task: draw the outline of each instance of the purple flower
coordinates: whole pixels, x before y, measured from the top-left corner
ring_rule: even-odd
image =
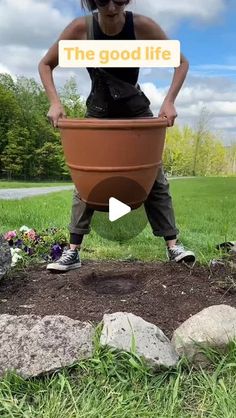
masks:
[[[28,255],[31,256],[32,256],[34,252],[32,248],[29,247],[28,250]]]
[[[24,250],[30,257],[33,253],[33,249],[31,247],[26,246],[25,245]]]
[[[22,239],[17,239],[17,241],[15,243],[15,247],[17,248],[21,248],[23,243]]]
[[[55,260],[59,259],[62,254],[62,249],[60,245],[58,244],[54,244],[54,246],[53,244],[51,248],[51,252],[50,254],[53,260]]]

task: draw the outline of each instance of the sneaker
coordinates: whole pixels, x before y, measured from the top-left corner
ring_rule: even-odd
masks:
[[[219,250],[225,250],[227,252],[236,252],[236,241],[227,241],[229,242],[224,242],[220,244],[219,244],[215,247]]]
[[[77,249],[73,250],[71,249],[65,248],[60,258],[56,261],[47,265],[47,270],[54,270],[67,271],[73,269],[75,269],[81,267],[81,264],[78,250]]]
[[[169,260],[169,261],[182,262],[194,262],[196,258],[194,253],[193,252],[189,250],[185,250],[184,246],[181,244],[177,242],[174,247],[168,248],[167,249],[167,253]]]

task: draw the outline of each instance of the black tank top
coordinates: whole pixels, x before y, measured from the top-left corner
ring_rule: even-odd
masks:
[[[108,35],[103,32],[100,27],[97,19],[98,15],[96,12],[96,19],[93,15],[93,21],[94,39],[97,40],[132,40],[136,39],[134,29],[133,19],[133,15],[131,11],[126,11],[125,23],[120,33],[113,36]],[[139,74],[139,68],[133,67],[135,68],[121,67],[116,68],[112,67],[103,67],[103,70],[120,79],[131,84],[135,85],[137,82]],[[87,69],[90,75],[89,67]]]

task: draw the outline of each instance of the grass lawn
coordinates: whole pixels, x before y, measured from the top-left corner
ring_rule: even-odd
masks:
[[[7,418],[143,418],[236,418],[236,343],[230,345],[226,355],[211,352],[212,365],[210,369],[202,370],[193,369],[183,358],[176,369],[164,370],[154,374],[148,371],[139,359],[128,353],[117,353],[101,348],[96,343],[93,358],[80,362],[72,368],[45,377],[25,380],[13,375],[7,376],[0,381],[0,417]],[[170,182],[178,227],[181,231],[181,239],[185,245],[195,250],[199,261],[207,264],[211,258],[220,256],[214,246],[223,240],[236,240],[235,208],[236,204],[236,178],[197,178],[193,179],[174,180]],[[72,192],[68,191],[17,201],[0,201],[0,232],[4,232],[24,225],[38,229],[54,226],[66,228],[69,221]],[[144,260],[156,260],[165,259],[164,242],[152,235],[149,225],[135,238],[126,242],[109,241],[99,236],[94,228],[86,238],[84,247],[94,252],[82,252],[82,258],[107,259],[138,258]],[[93,227],[103,225],[106,214],[96,212],[93,219]],[[124,218],[123,228],[132,228],[132,219]],[[140,210],[140,217],[145,215]]]
[[[235,378],[236,368],[236,344],[232,343],[225,357],[213,353],[209,353],[212,359],[212,366],[207,370],[194,370],[183,358],[179,363],[178,368],[151,373],[134,355],[123,353],[116,353],[106,349],[96,348],[91,359],[82,361],[72,368],[63,370],[50,376],[25,380],[11,374],[0,381],[0,416],[6,418],[123,418],[235,418],[236,404],[236,382]]]
[[[236,178],[197,178],[193,179],[171,180],[170,184],[176,216],[177,225],[180,230],[180,238],[184,245],[194,250],[200,263],[207,263],[211,259],[219,255],[215,248],[216,244],[226,240],[236,240],[235,208],[236,204]],[[63,227],[66,232],[70,217],[72,191],[65,191],[57,193],[14,201],[0,200],[0,232],[5,232],[25,225],[38,230],[52,226]],[[101,229],[105,224],[109,229],[113,226],[107,221],[108,215],[100,212],[95,212],[92,222],[92,231],[84,240],[84,248],[91,250],[91,254],[86,251],[82,256],[83,258],[104,259],[121,259],[132,258],[144,260],[152,260],[165,259],[165,247],[163,239],[153,236],[149,225],[136,237],[127,241],[120,241],[116,239],[116,231],[110,230],[114,240],[107,240],[96,234],[96,229]],[[139,222],[139,218],[133,212],[120,220],[119,228],[124,231],[132,227],[132,222]],[[139,212],[140,220],[146,217],[143,207]]]
[[[72,185],[71,181],[65,182],[30,182],[24,181],[9,181],[1,179],[0,180],[0,189],[7,188],[22,188],[41,187],[48,187],[63,186]]]

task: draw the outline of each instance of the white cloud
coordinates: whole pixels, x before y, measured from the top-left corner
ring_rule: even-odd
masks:
[[[33,48],[46,47],[55,40],[70,20],[70,16],[63,16],[59,10],[53,7],[50,1],[28,0],[22,0],[18,1],[14,0],[0,0],[0,14],[1,18],[0,33],[0,45],[15,45],[28,46]]]
[[[0,29],[0,45],[25,45],[38,48],[48,47],[58,36],[69,22],[76,17],[72,12],[78,4],[78,0],[67,2],[55,2],[47,0],[0,0],[0,7],[1,24]],[[134,0],[127,8],[151,17],[158,22],[162,22],[162,26],[166,29],[170,29],[176,26],[184,19],[207,23],[213,21],[221,16],[226,6],[226,0],[191,0],[193,1],[185,0],[178,1],[168,0],[160,0],[157,2],[150,0],[143,1],[139,0]],[[63,6],[63,10],[58,8],[58,4]],[[67,10],[64,6],[67,5]]]
[[[43,51],[39,49],[35,48],[31,48],[27,46],[22,46],[13,45],[9,46],[3,46],[1,49],[2,56],[4,57],[4,65],[10,69],[14,69],[14,73],[23,75],[28,76],[34,76],[37,70],[37,66],[40,60],[43,55]]]
[[[211,103],[214,101],[217,107],[219,103],[236,103],[236,86],[232,86],[232,91],[225,91],[217,86],[217,81],[214,86],[208,87],[204,86],[200,79],[198,84],[193,86],[186,85],[182,88],[181,93],[181,104],[188,104],[194,102],[202,101],[206,103]],[[207,77],[204,82],[207,83]],[[235,114],[235,108],[234,111]]]
[[[163,28],[170,30],[177,26],[183,19],[189,19],[195,22],[207,24],[219,19],[222,15],[227,5],[227,0],[183,0],[179,1],[167,0],[158,0],[156,3],[152,0],[138,1],[140,0],[133,0],[132,2],[133,6],[130,6],[130,9],[145,15],[149,16],[158,22],[162,22]]]
[[[88,96],[90,89],[90,79],[89,74],[88,74],[86,69],[82,68],[74,69],[63,69],[57,68],[54,72],[54,76],[55,84],[58,88],[64,84],[70,77],[75,77],[77,82],[79,93],[81,97],[85,98]]]
[[[230,77],[235,79],[236,71],[236,65],[222,64],[205,64],[201,65],[191,65],[191,73],[199,77],[205,77],[206,75],[209,77]],[[228,57],[226,55],[223,60],[227,61]]]
[[[11,75],[12,77],[13,75],[10,69],[5,65],[0,63],[0,73],[6,73]]]
[[[229,144],[232,140],[236,143],[236,86],[233,82],[230,90],[225,92],[223,86],[219,87],[217,79],[214,86],[212,83],[211,87],[207,87],[208,81],[206,77],[204,86],[201,79],[194,79],[194,86],[189,85],[183,86],[176,100],[175,104],[178,115],[176,122],[181,125],[188,124],[192,126],[196,126],[198,119],[203,108],[205,108],[209,118],[209,128],[217,134],[221,135],[222,139]],[[151,108],[155,116],[157,116],[161,105],[167,93],[167,88],[157,88],[155,84],[150,82],[148,83],[141,83],[141,87],[144,92],[149,98],[151,102]]]

